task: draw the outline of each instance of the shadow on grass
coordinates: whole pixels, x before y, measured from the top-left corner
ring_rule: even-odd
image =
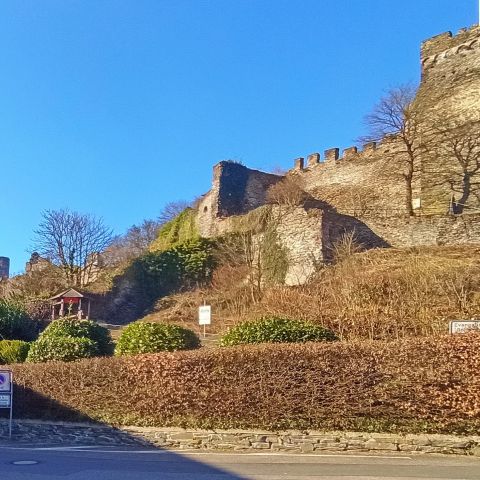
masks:
[[[29,456],[36,455],[40,458],[39,464],[48,465],[48,469],[36,468],[32,473],[67,475],[90,469],[108,472],[115,471],[120,473],[119,478],[128,478],[121,475],[138,474],[138,478],[143,478],[141,473],[160,475],[153,478],[170,478],[177,475],[181,478],[211,478],[226,480],[241,480],[245,478],[236,474],[180,454],[173,450],[167,450],[145,438],[93,419],[78,410],[73,409],[30,389],[14,385],[14,414],[12,438],[8,438],[8,409],[0,409],[0,464],[7,463],[12,464],[12,459],[25,457],[25,450],[29,451]],[[2,479],[8,480],[8,471],[2,465]],[[28,412],[43,412],[34,418]],[[148,455],[162,452],[162,455]],[[8,461],[3,458],[6,454]],[[136,453],[143,455],[132,455]]]

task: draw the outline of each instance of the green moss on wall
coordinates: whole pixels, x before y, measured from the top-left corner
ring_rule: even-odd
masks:
[[[164,251],[188,240],[198,239],[199,235],[196,223],[196,211],[190,207],[185,210],[172,220],[168,222],[160,228],[156,240],[153,241],[149,249],[152,252]]]
[[[288,251],[281,241],[278,232],[278,226],[281,219],[279,215],[275,213],[270,205],[266,205],[251,211],[244,215],[231,217],[232,227],[232,231],[231,235],[241,237],[240,244],[247,245],[251,245],[252,250],[247,256],[251,262],[255,263],[253,270],[261,270],[257,273],[261,276],[263,282],[270,284],[283,284],[289,265]]]

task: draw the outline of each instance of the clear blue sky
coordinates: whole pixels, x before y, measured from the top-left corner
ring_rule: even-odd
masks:
[[[34,231],[44,209],[68,208],[100,216],[118,233],[145,218],[155,218],[165,202],[196,197],[209,189],[212,165],[223,159],[236,159],[252,167],[267,170],[277,167],[290,168],[294,158],[335,146],[348,148],[363,131],[362,119],[386,88],[419,79],[419,42],[438,33],[472,25],[477,21],[477,0],[27,0],[0,0],[0,255],[12,257],[12,273],[23,271]]]

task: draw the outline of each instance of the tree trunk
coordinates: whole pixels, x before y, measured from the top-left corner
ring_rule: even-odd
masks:
[[[462,181],[462,195],[456,204],[455,213],[463,213],[466,204],[469,198],[471,190],[471,174],[464,171]]]
[[[413,197],[412,192],[412,183],[413,175],[409,173],[404,176],[405,180],[405,185],[406,189],[405,196],[405,203],[406,211],[409,216],[413,216],[414,212],[412,204]]]

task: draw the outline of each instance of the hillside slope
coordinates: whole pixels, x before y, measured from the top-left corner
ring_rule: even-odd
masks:
[[[448,320],[480,317],[480,248],[464,246],[458,247],[439,247],[404,249],[377,249],[346,256],[335,265],[323,267],[308,284],[296,287],[276,286],[264,288],[260,301],[252,301],[244,280],[245,272],[238,268],[221,267],[215,273],[211,287],[168,296],[158,300],[154,310],[145,320],[173,322],[199,330],[197,323],[197,307],[205,302],[213,306],[213,322],[207,331],[218,334],[241,320],[264,315],[277,315],[309,320],[332,329],[345,339],[367,338],[372,339],[389,339],[413,336],[422,336],[448,332]]]

